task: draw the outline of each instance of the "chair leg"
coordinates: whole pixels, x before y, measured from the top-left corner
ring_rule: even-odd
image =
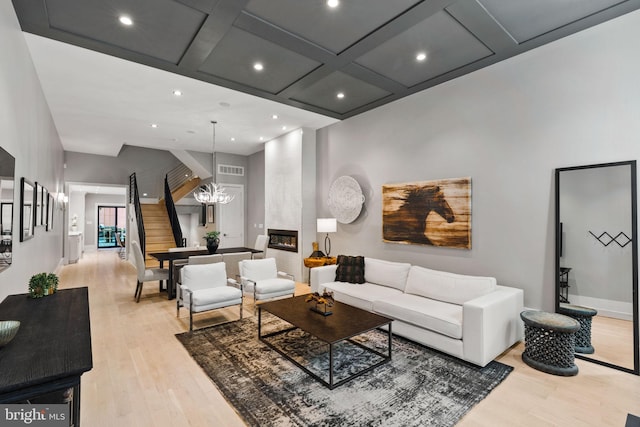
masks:
[[[241,299],[240,308],[240,320],[244,319],[243,318],[243,299]]]
[[[179,299],[176,299],[176,317],[179,317],[180,309],[180,304]]]
[[[189,331],[192,332],[193,330],[193,296],[192,294],[190,298],[189,315]]]
[[[138,304],[141,296],[142,290],[143,285],[141,281],[139,284],[139,290],[137,296],[136,301]]]
[[[256,315],[257,311],[257,305],[256,290],[256,286],[254,283],[254,310],[253,312],[254,316]]]

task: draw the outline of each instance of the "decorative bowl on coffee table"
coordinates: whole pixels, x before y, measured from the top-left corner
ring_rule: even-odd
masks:
[[[13,320],[8,320],[6,321],[0,321],[0,347],[2,347],[9,343],[15,336],[20,326],[20,322]]]

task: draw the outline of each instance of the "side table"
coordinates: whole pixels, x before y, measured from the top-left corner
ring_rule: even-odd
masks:
[[[337,264],[337,257],[307,257],[309,258],[304,258],[303,263],[304,261],[304,266],[310,269],[316,267],[320,267],[320,266]],[[310,280],[307,277],[307,284]]]
[[[580,323],[580,330],[575,333],[575,353],[592,354],[596,351],[595,350],[591,342],[591,331],[592,317],[597,314],[597,310],[591,308],[568,304],[561,304],[559,308],[558,312],[562,314],[570,317],[576,320]]]
[[[311,268],[316,267],[327,265],[332,265],[337,263],[337,257],[309,257],[304,259],[304,263],[305,267]]]
[[[578,321],[562,314],[539,311],[524,311],[519,314],[525,325],[525,349],[522,355],[523,361],[528,365],[543,372],[563,376],[573,376],[578,374],[578,368],[574,362],[575,333],[581,328]]]

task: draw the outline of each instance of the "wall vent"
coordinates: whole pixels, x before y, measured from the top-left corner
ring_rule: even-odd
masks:
[[[244,176],[244,167],[240,166],[227,165],[223,164],[219,164],[217,173],[221,175],[223,175]]]

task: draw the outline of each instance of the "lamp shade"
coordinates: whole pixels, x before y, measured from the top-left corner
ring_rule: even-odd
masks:
[[[317,221],[317,232],[320,233],[325,233],[336,232],[337,230],[337,222],[336,218],[318,218]]]

